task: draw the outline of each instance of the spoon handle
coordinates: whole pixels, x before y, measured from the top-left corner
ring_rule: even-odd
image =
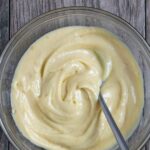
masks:
[[[124,138],[116,124],[107,106],[102,95],[101,94],[100,92],[99,97],[99,101],[103,111],[108,122],[117,141],[121,149],[122,150],[129,150],[128,146]]]

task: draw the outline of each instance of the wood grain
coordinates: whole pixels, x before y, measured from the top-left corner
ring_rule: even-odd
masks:
[[[9,146],[9,142],[5,134],[4,135],[4,131],[3,133],[1,128],[0,130],[1,134],[0,141],[0,150],[8,150]]]
[[[9,0],[0,0],[0,54],[1,54],[5,46],[9,39]],[[7,138],[1,128],[0,131],[0,150],[8,150],[9,143]]]
[[[146,0],[146,11],[145,9],[146,13],[146,25],[145,30],[146,40],[148,43],[150,47],[150,0]],[[146,144],[145,146],[146,150],[150,150],[150,139]]]
[[[150,45],[150,0],[146,0],[146,39],[149,45]]]
[[[56,9],[57,8],[73,6],[84,6],[98,8],[103,9],[112,13],[124,19],[132,25],[145,37],[145,1],[143,0],[118,0],[120,1],[114,0],[109,1],[105,0],[11,0],[10,12],[11,16],[10,17],[11,21],[10,22],[10,26],[11,36],[21,27],[35,17],[50,10]]]
[[[9,0],[0,0],[0,55],[3,50],[5,46],[9,39]]]
[[[98,8],[108,11],[124,19],[136,28],[144,38],[145,36],[147,40],[150,44],[150,0],[110,0],[112,1],[105,0],[0,0],[0,53],[9,39],[9,32],[11,38],[14,34],[16,32],[24,25],[34,18],[45,12],[59,8],[63,7],[76,6],[84,6]],[[15,150],[15,148],[10,144],[8,144],[8,140],[0,129],[0,150]],[[150,150],[150,142],[142,149],[145,150]],[[10,29],[9,26],[9,19],[10,21]],[[10,6],[10,11],[9,9]]]

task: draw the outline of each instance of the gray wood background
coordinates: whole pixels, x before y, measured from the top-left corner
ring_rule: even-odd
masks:
[[[5,46],[10,39],[15,33],[20,28],[25,24],[35,17],[40,15],[41,14],[61,7],[76,6],[84,6],[97,8],[101,9],[106,10],[124,19],[136,28],[139,32],[146,40],[150,45],[150,0],[0,0],[0,54],[1,54]],[[8,140],[4,133],[3,132],[1,128],[0,131],[0,150],[16,150]],[[150,139],[143,148],[142,150],[150,150]]]

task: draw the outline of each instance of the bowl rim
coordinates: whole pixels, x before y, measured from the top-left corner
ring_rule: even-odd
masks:
[[[24,31],[28,29],[31,25],[44,17],[49,16],[53,14],[63,12],[76,10],[93,12],[102,14],[106,16],[110,17],[125,25],[126,26],[131,29],[131,30],[137,38],[142,41],[147,50],[145,50],[146,54],[150,57],[150,47],[144,38],[135,27],[134,27],[125,20],[122,18],[113,14],[112,13],[105,10],[100,9],[91,7],[79,6],[68,6],[70,7],[66,7],[58,8],[54,10],[49,10],[49,11],[38,16],[34,18],[24,25],[14,34],[5,47],[0,57],[0,71],[1,73],[3,69],[2,65],[3,59],[7,51],[11,44],[19,35],[20,34]],[[1,110],[0,112],[0,126],[9,140],[17,150],[19,150],[19,148],[10,135],[7,130],[1,118],[2,116]],[[149,139],[150,137],[150,133],[147,133],[147,135],[143,140],[141,144],[138,148],[140,150],[145,144]],[[2,76],[0,73],[0,83],[1,81]],[[56,18],[54,17],[53,17],[49,19]]]

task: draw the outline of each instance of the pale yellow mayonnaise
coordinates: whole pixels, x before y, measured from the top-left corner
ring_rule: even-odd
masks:
[[[142,79],[138,65],[128,49],[122,42],[109,32],[103,29],[94,27],[67,27],[56,30],[45,35],[31,45],[21,59],[16,69],[12,84],[11,94],[12,112],[16,125],[25,137],[35,144],[49,150],[103,150],[112,147],[115,143],[115,139],[102,111],[98,100],[99,88],[103,80],[106,80],[102,89],[103,96],[116,122],[123,134],[127,137],[133,132],[139,121],[144,102]]]

